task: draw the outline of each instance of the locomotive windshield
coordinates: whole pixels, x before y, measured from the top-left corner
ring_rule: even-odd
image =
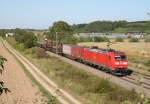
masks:
[[[120,56],[115,56],[115,60],[126,60],[126,56],[124,55],[118,55]]]

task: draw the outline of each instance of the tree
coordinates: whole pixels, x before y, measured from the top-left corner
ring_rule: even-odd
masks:
[[[56,40],[56,36],[57,34],[57,39],[58,43],[60,43],[64,41],[62,40],[66,37],[70,37],[69,36],[73,37],[72,33],[73,35],[73,32],[70,25],[67,23],[63,21],[57,21],[59,22],[55,22],[52,27],[50,27],[48,34],[47,32],[48,38],[49,38],[53,40]]]
[[[7,92],[11,92],[9,89],[4,86],[4,82],[2,81],[0,81],[0,96],[4,91],[7,95]],[[4,62],[8,60],[7,59],[0,55],[0,74],[1,72],[1,75],[4,70]]]
[[[30,48],[36,45],[37,44],[37,40],[36,35],[35,37],[33,33],[29,33],[24,36],[26,40],[24,43],[24,45],[26,48]]]
[[[23,43],[26,48],[30,48],[36,45],[37,41],[37,37],[31,32],[28,32],[24,30],[20,29],[16,29],[15,32],[15,40],[19,43]]]

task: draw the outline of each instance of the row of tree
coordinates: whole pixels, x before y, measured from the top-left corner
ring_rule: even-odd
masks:
[[[145,32],[149,30],[150,26],[150,21],[140,21],[136,22],[120,21],[98,21],[92,22],[88,24],[69,25],[67,22],[61,21],[57,21],[50,27],[48,32],[45,33],[46,37],[52,40],[56,43],[68,43],[75,44],[77,41],[77,39],[73,37],[74,32],[75,33],[86,32],[84,33],[93,32],[106,32],[104,33],[111,32],[123,32],[136,31]],[[8,29],[10,30],[5,29],[1,29],[0,31],[0,35],[3,36],[8,32],[12,32],[16,34],[15,37],[16,41],[17,41],[20,43],[24,43],[25,47],[29,48],[35,45],[37,41],[37,39],[32,32],[27,32],[27,30],[19,29]]]
[[[73,25],[72,27],[75,33],[76,32],[108,32],[112,31],[117,28],[125,26],[127,23],[127,21],[114,21],[116,22],[108,21],[95,21],[93,22],[92,22],[88,24],[83,24]]]
[[[96,21],[86,24],[81,24],[73,25],[72,28],[74,33],[79,33],[84,32],[82,33],[95,32],[116,32],[123,33],[131,31],[146,32],[150,32],[149,30],[150,26],[150,21],[139,21],[135,22],[121,21]]]

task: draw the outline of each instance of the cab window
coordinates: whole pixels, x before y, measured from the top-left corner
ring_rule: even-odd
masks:
[[[126,56],[124,55],[118,55],[120,56],[115,56],[115,60],[126,60]]]

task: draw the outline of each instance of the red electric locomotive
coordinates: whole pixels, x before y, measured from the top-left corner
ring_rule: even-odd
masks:
[[[122,74],[127,71],[126,70],[128,66],[128,62],[126,56],[127,55],[123,52],[117,51],[110,49],[91,48],[81,47],[83,46],[71,45],[65,45],[65,43],[62,47],[62,51],[64,55],[65,54],[68,57],[82,61],[86,63],[89,63],[95,66],[97,66],[101,69],[104,69],[109,72],[117,74]]]
[[[126,56],[127,55],[123,52],[117,51],[110,49],[93,48],[89,48],[81,46],[75,45],[62,44],[56,48],[56,47],[53,46],[53,42],[50,40],[48,40],[45,42],[46,43],[41,45],[42,48],[46,48],[45,49],[55,53],[56,52],[61,55],[62,54],[63,54],[68,57],[72,59],[78,60],[84,62],[84,63],[88,63],[95,66],[108,72],[114,73],[120,75],[121,73],[121,75],[125,74],[127,70],[126,70],[128,66],[128,62]]]

